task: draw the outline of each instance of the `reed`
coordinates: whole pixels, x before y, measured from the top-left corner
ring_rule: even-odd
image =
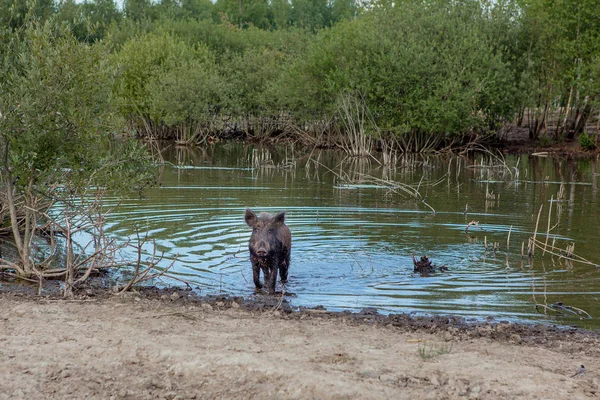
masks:
[[[539,226],[539,222],[543,206],[544,205],[541,205],[539,210],[533,235],[532,240],[534,242],[535,242],[537,234],[538,226]],[[533,245],[532,245],[528,248],[530,248],[530,255],[532,258],[535,254],[535,249]]]
[[[551,224],[552,208],[553,202],[551,198],[548,216],[547,228],[545,238],[543,241],[537,238],[537,232],[543,207],[543,204],[539,210],[533,235],[528,241],[528,256],[532,259],[535,255],[535,248],[538,248],[542,250],[542,258],[546,253],[558,257],[560,261],[563,259],[569,262],[575,262],[592,266],[597,267],[599,264],[590,261],[574,253],[575,243],[567,244],[564,249],[556,246],[556,237],[553,237],[552,243],[549,243],[550,232],[558,225],[558,221],[553,227]],[[522,256],[523,254],[523,247],[522,249]]]
[[[551,197],[548,216],[547,227],[545,242],[543,250],[542,257],[543,258],[546,252],[546,250],[551,228],[550,226],[551,222],[552,209],[553,201],[553,196],[551,196]]]
[[[373,139],[368,135],[367,130],[371,129],[375,131],[378,129],[373,121],[363,96],[357,96],[347,93],[342,95],[338,99],[338,109],[337,113],[339,124],[339,146],[348,154],[352,156],[363,157],[371,156],[371,150],[373,146]]]
[[[469,234],[468,233],[468,231],[471,226],[476,226],[474,227],[479,228],[479,221],[476,221],[472,220],[472,221],[468,223],[465,229],[465,233]]]

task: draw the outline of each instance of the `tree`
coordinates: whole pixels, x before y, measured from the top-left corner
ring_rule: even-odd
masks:
[[[275,26],[277,29],[281,29],[287,27],[290,22],[292,10],[292,7],[288,0],[271,0],[271,9]]]
[[[267,29],[271,26],[270,19],[270,10],[267,0],[218,0],[215,5],[215,6],[218,11],[226,14],[229,21],[241,28],[246,28],[253,26],[263,29]]]
[[[107,31],[112,24],[120,22],[122,16],[113,0],[95,0],[79,3],[74,0],[65,0],[59,5],[55,19],[56,22],[66,24],[80,41],[86,41],[91,42],[103,39],[106,35]]]
[[[297,27],[314,31],[328,26],[329,19],[326,17],[329,13],[326,0],[292,0],[292,24]]]
[[[175,16],[180,19],[192,18],[198,21],[207,20],[215,20],[216,16],[214,4],[209,0],[181,0],[181,7],[179,13]]]
[[[341,21],[355,18],[358,12],[358,6],[354,0],[334,0],[328,4],[328,8],[330,9],[331,21],[331,26]]]
[[[40,277],[44,275],[34,257],[35,237],[39,231],[37,222],[44,219],[49,206],[81,194],[88,186],[115,187],[120,185],[130,188],[138,182],[149,179],[150,172],[145,151],[133,142],[126,140],[119,141],[111,140],[119,124],[111,104],[111,92],[113,69],[108,62],[108,47],[100,43],[90,45],[78,41],[67,28],[45,23],[28,22],[19,33],[13,37],[13,44],[7,51],[11,63],[0,72],[0,157],[2,189],[6,195],[14,241],[19,257],[18,264],[2,260],[1,268],[14,270],[16,275],[23,278]]]
[[[534,103],[530,104],[530,109],[542,111],[535,113],[536,124],[530,128],[532,137],[537,137],[540,130],[548,130],[549,116],[552,111],[558,111],[554,131],[555,140],[559,138],[565,133],[568,139],[582,131],[596,101],[600,96],[594,74],[595,61],[600,53],[600,14],[597,1],[591,0],[575,1],[529,0],[523,2],[523,23],[529,48],[526,54],[530,61],[529,74],[534,80],[537,97]]]
[[[154,20],[156,16],[153,8],[153,4],[151,0],[124,0],[124,13],[127,18],[135,21]]]
[[[402,2],[396,5],[382,5],[356,19],[339,23],[330,29],[319,32],[315,41],[311,42],[303,56],[281,74],[278,83],[269,87],[271,98],[277,99],[279,107],[292,111],[297,118],[315,119],[321,116],[331,117],[336,113],[337,105],[349,96],[364,103],[378,127],[378,132],[398,138],[426,137],[429,143],[439,139],[440,143],[461,139],[469,132],[483,133],[494,130],[504,119],[512,117],[514,108],[512,72],[503,58],[503,50],[495,45],[489,20],[477,1],[464,1],[457,3],[439,0],[425,7],[419,2]]]
[[[35,17],[42,21],[48,20],[55,12],[53,0],[0,0],[0,26],[10,27],[12,29],[20,28],[26,22],[28,18]]]

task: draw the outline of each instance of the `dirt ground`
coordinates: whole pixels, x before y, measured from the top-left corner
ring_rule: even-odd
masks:
[[[414,398],[419,399],[479,398],[484,399],[580,399],[600,397],[600,337],[595,333],[572,329],[561,330],[554,327],[525,326],[493,321],[478,325],[467,325],[459,319],[439,317],[416,319],[404,315],[382,316],[369,309],[357,313],[332,313],[319,309],[290,312],[274,304],[257,304],[234,298],[192,299],[182,291],[160,295],[129,294],[125,296],[84,297],[70,301],[9,293],[0,294],[0,399],[358,399]],[[585,365],[585,373],[577,373],[581,365]]]

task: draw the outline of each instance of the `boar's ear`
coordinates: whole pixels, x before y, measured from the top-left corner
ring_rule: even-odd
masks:
[[[285,217],[285,212],[281,212],[274,217],[273,222],[274,225],[281,225],[284,223]]]
[[[245,212],[245,220],[247,224],[251,227],[254,227],[256,223],[257,218],[254,212],[248,208],[247,208]]]

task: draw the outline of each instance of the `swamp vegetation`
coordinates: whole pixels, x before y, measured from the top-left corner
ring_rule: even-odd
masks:
[[[119,244],[105,235],[105,194],[140,193],[157,180],[157,167],[168,159],[158,141],[166,139],[180,146],[205,147],[226,139],[293,144],[296,149],[336,148],[359,160],[375,160],[387,169],[401,168],[400,153],[464,152],[487,149],[505,139],[510,131],[524,128],[531,139],[546,143],[578,138],[584,149],[596,148],[600,94],[600,12],[595,1],[557,2],[548,0],[422,0],[357,2],[353,0],[217,0],[150,1],[128,0],[119,6],[112,0],[63,1],[41,0],[0,0],[0,149],[1,183],[0,234],[14,245],[13,257],[0,257],[3,275],[39,282],[49,278],[65,279],[65,296],[95,271],[124,265],[116,256],[124,246],[133,251],[133,276],[124,289],[159,275],[177,264],[175,255],[168,261],[161,256],[166,248],[157,244],[147,227],[138,226]],[[333,168],[340,185],[371,184],[409,197],[436,213],[419,187],[379,176],[349,178],[347,170]],[[270,152],[256,153],[247,168],[262,168],[270,159]],[[542,244],[535,235],[525,245],[532,254],[540,245],[549,252],[548,237]],[[310,155],[303,165],[308,172],[321,164],[320,158]],[[296,159],[291,155],[279,168],[296,169]]]

